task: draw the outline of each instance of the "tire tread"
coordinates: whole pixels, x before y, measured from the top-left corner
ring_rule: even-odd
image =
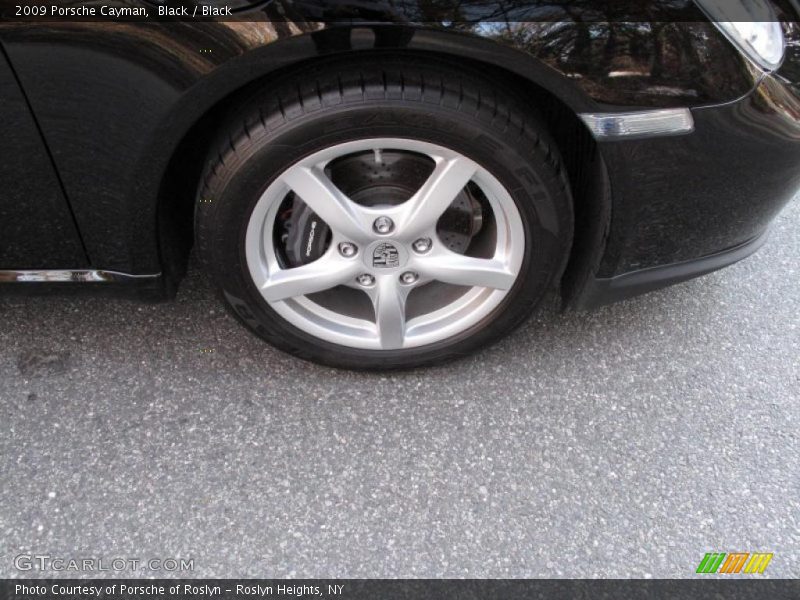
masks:
[[[273,135],[282,128],[315,112],[333,107],[362,104],[374,100],[398,101],[432,105],[480,120],[499,133],[517,138],[534,158],[545,161],[559,190],[569,201],[566,213],[570,220],[564,230],[572,231],[572,204],[567,175],[557,149],[535,108],[527,105],[525,99],[503,81],[446,60],[433,60],[415,64],[402,59],[382,59],[324,61],[278,81],[236,105],[223,129],[226,133],[210,154],[201,180],[195,214],[195,228],[200,259],[206,273],[215,272],[211,259],[214,234],[206,229],[211,219],[201,217],[215,206],[198,202],[202,198],[211,197],[236,170],[244,150],[264,137]],[[259,331],[260,335],[274,345],[302,359],[321,359],[297,347],[287,344],[279,332]],[[454,359],[466,354],[455,346],[425,364],[434,364]],[[374,367],[367,364],[351,365],[360,368],[408,368],[405,361],[394,364],[386,362]],[[344,366],[338,357],[321,361],[334,366]],[[565,264],[560,264],[554,277],[559,276]],[[521,316],[510,330],[524,320]],[[568,249],[572,243],[570,238],[564,245]],[[230,310],[239,320],[243,320],[235,311]]]

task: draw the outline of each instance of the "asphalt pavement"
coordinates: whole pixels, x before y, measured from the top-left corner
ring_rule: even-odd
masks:
[[[223,311],[203,276],[194,267],[174,303],[150,305],[102,298],[2,298],[0,307],[0,577],[66,574],[25,568],[25,556],[83,559],[192,559],[193,571],[176,572],[147,567],[100,575],[250,577],[691,577],[706,552],[774,552],[764,576],[800,577],[800,197],[778,217],[767,245],[756,256],[715,274],[588,314],[560,314],[550,305],[507,340],[473,357],[444,367],[385,375],[339,371],[301,362],[268,347]]]

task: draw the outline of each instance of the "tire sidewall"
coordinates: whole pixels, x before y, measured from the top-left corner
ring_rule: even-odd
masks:
[[[383,101],[317,111],[303,116],[258,137],[248,137],[212,177],[198,198],[197,233],[201,254],[221,292],[238,318],[267,341],[293,354],[333,366],[352,368],[401,368],[433,363],[465,355],[496,340],[528,316],[551,286],[562,265],[571,239],[571,221],[562,176],[551,166],[536,139],[520,131],[514,134],[460,113],[438,107],[419,106]],[[245,238],[250,215],[264,192],[277,176],[299,160],[326,147],[364,138],[409,138],[444,146],[467,156],[492,173],[509,192],[521,215],[525,238],[525,254],[516,283],[499,305],[483,320],[455,336],[433,344],[401,350],[380,351],[351,348],[321,340],[287,323],[263,298],[251,278],[245,255]]]

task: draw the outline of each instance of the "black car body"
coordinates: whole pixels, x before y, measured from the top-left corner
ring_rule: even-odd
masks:
[[[15,17],[12,4],[4,5],[0,34],[0,96],[4,110],[0,140],[0,287],[4,291],[46,291],[73,288],[120,292],[158,299],[173,295],[187,264],[198,185],[211,141],[238,100],[291,71],[331,56],[400,55],[412,63],[435,57],[456,61],[502,78],[539,108],[563,157],[574,206],[574,239],[559,281],[565,304],[585,309],[706,273],[747,256],[765,240],[770,222],[800,186],[800,49],[796,5],[790,0],[770,1],[786,40],[785,56],[777,69],[759,68],[719,30],[699,5],[690,0],[651,2],[478,2],[468,10],[421,1],[385,2],[281,0],[259,3],[230,2],[234,16],[216,20]],[[665,110],[683,126],[629,134],[625,119]],[[159,3],[117,2],[110,5],[146,7],[154,15]]]

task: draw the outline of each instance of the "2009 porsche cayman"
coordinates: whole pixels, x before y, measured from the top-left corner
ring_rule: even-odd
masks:
[[[592,307],[712,271],[747,256],[763,243],[770,221],[800,185],[800,92],[797,87],[800,45],[793,0],[537,1],[455,3],[286,0],[254,2],[235,0],[226,21],[43,17],[6,6],[0,26],[0,96],[3,108],[0,141],[0,287],[4,291],[105,290],[164,300],[175,294],[192,244],[232,312],[255,333],[287,352],[331,365],[356,368],[392,368],[426,365],[463,355],[504,335],[532,313],[545,294],[557,287],[567,307]],[[108,6],[144,6],[152,16],[159,2],[106,2]]]

